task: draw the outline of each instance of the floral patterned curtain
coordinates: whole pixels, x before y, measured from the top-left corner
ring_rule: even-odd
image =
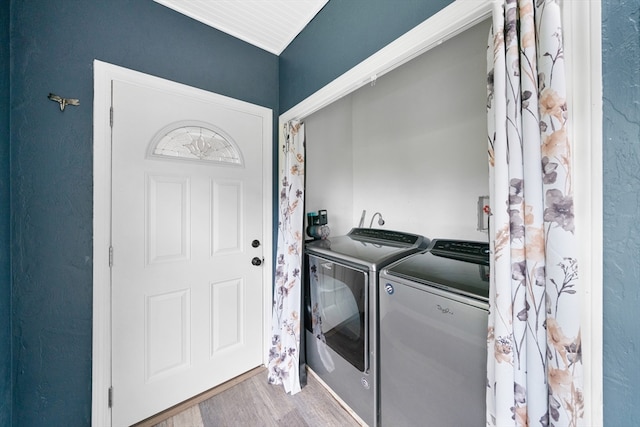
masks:
[[[571,146],[567,136],[567,113],[560,5],[556,0],[508,0],[496,4],[488,51],[488,115],[490,179],[492,265],[488,343],[487,426],[578,426],[583,418],[583,398],[580,326],[580,301],[574,224]]]
[[[278,239],[272,313],[272,339],[268,365],[268,381],[272,384],[283,384],[287,393],[295,394],[301,390],[300,379],[300,370],[301,334],[304,330],[301,326],[301,303],[302,291],[301,278],[304,235],[304,191],[305,141],[304,124],[297,122],[289,122],[284,127],[285,143],[281,149],[279,181],[280,185]]]

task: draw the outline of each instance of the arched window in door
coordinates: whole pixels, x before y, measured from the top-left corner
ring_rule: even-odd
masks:
[[[148,151],[148,158],[163,158],[183,160],[209,162],[228,165],[244,166],[242,154],[237,145],[225,132],[210,124],[203,122],[189,121],[173,123],[160,130],[151,141]]]

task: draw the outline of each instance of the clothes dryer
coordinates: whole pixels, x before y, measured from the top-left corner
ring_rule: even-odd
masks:
[[[354,228],[347,235],[311,242],[306,245],[307,273],[305,294],[306,356],[308,366],[352,409],[370,426],[377,426],[379,422],[377,338],[378,276],[380,269],[398,260],[427,248],[429,240],[423,236],[384,229]]]

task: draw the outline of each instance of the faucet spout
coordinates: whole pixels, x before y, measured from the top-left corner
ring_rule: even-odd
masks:
[[[369,228],[372,228],[373,222],[376,216],[379,216],[378,223],[379,226],[383,226],[385,223],[385,222],[380,212],[377,212],[372,216]]]

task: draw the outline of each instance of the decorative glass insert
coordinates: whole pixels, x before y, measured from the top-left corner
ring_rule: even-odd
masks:
[[[241,153],[234,141],[222,131],[209,124],[200,122],[180,122],[169,125],[156,134],[149,147],[149,156],[154,157],[160,157],[184,160],[201,161],[243,166],[243,161]]]

